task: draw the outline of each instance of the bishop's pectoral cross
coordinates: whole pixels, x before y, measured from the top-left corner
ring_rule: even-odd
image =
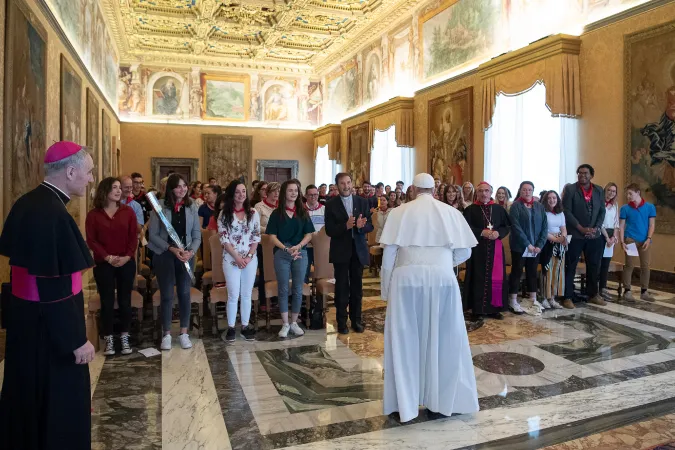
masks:
[[[491,231],[492,231],[494,227],[492,227],[494,226],[490,223],[489,222],[487,228]]]

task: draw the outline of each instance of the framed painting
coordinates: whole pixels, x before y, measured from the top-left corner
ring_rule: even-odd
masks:
[[[444,0],[420,14],[418,25],[418,32],[420,44],[420,62],[419,67],[421,78],[425,80],[433,78],[469,63],[475,62],[483,57],[492,56],[491,51],[497,40],[497,32],[502,11],[502,0]]]
[[[111,124],[109,115],[102,109],[102,143],[101,148],[102,174],[102,178],[104,178],[112,176],[112,157]]]
[[[96,188],[100,180],[99,171],[99,110],[99,104],[92,91],[87,87],[86,102],[86,145],[91,152],[94,164],[94,169],[93,173],[94,181],[90,187],[89,195],[87,195],[87,212],[91,209]]]
[[[7,213],[17,199],[41,183],[43,176],[43,158],[47,147],[46,134],[47,68],[47,32],[31,11],[22,0],[8,0],[7,5],[7,24],[5,85],[4,144],[4,213]]]
[[[205,179],[215,178],[220,185],[224,188],[232,181],[236,179],[243,179],[248,187],[250,181],[250,177],[252,165],[252,136],[238,135],[228,135],[202,134],[203,152],[202,160],[207,172],[203,174]]]
[[[473,149],[473,89],[471,87],[451,94],[430,100],[428,107],[428,146],[430,159],[429,164],[433,176],[448,184],[461,185],[471,178],[471,165]]]
[[[363,122],[347,129],[347,144],[348,148],[347,157],[347,171],[352,175],[352,181],[354,186],[362,186],[363,182],[370,179],[370,154],[368,144],[369,122]]]
[[[660,233],[675,234],[675,62],[675,21],[661,26],[625,36],[625,77],[625,183],[636,183],[640,186],[643,198],[655,205],[657,210],[656,231]]]
[[[81,143],[82,87],[82,81],[63,54],[61,56],[61,77],[60,82],[61,86],[60,95],[60,136],[61,140]]]
[[[248,76],[217,76],[202,74],[201,79],[203,98],[202,119],[234,121],[247,121],[249,116],[250,102],[250,80]]]

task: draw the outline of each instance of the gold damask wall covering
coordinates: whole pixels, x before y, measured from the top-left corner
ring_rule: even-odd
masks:
[[[224,188],[232,181],[236,179],[243,179],[248,187],[250,181],[250,177],[252,162],[252,136],[230,135],[204,134],[202,137],[202,143],[203,155],[202,160],[205,170],[205,179],[215,178],[220,185]]]
[[[369,181],[370,173],[370,154],[368,146],[369,122],[364,122],[347,129],[348,148],[346,166],[348,171],[352,176],[354,186],[362,186],[364,181]]]

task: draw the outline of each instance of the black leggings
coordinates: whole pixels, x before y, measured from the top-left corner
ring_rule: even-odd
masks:
[[[122,267],[115,267],[106,262],[100,262],[94,267],[93,272],[101,302],[101,323],[103,336],[112,335],[113,331],[114,315],[114,305],[116,295],[120,314],[120,332],[128,332],[131,320],[131,294],[136,272],[136,262],[132,259]]]
[[[509,294],[518,294],[523,267],[525,268],[526,278],[527,292],[537,292],[537,268],[539,261],[539,254],[535,257],[524,258],[521,252],[517,252],[511,251],[512,261],[512,267],[509,279]]]
[[[608,274],[609,268],[612,258],[611,256],[607,258],[603,257],[601,260],[599,279],[599,290],[606,289],[607,285]],[[613,237],[614,229],[605,229],[609,237]],[[615,248],[617,247],[615,244]]]

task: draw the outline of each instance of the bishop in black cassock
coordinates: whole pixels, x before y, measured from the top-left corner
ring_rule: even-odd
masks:
[[[53,184],[46,181],[20,198],[13,206],[5,222],[0,239],[0,254],[7,256],[11,267],[11,295],[4,314],[7,332],[4,380],[0,397],[0,450],[49,449],[90,450],[91,413],[89,364],[95,351],[86,338],[81,272],[94,264],[89,251],[75,222],[66,209],[70,193],[83,194],[91,180],[92,159],[80,145],[61,141],[51,146],[45,157],[45,167],[52,163],[75,161],[51,175],[63,182]]]
[[[501,240],[509,234],[510,228],[510,220],[505,209],[491,200],[492,188],[487,182],[481,182],[476,188],[476,202],[465,209],[464,215],[478,242],[478,246],[474,247],[470,258],[467,262],[466,274],[464,282],[463,303],[465,311],[471,310],[473,320],[484,316],[501,319],[501,312],[507,308],[508,280],[506,275],[505,254]]]

